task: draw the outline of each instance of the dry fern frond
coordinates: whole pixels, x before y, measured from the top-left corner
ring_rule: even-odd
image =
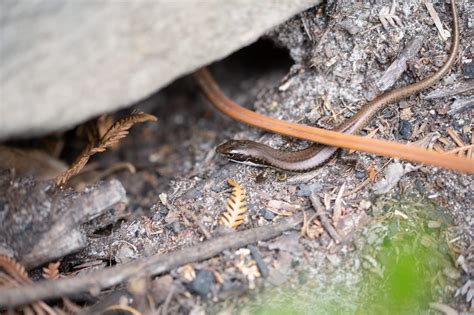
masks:
[[[114,124],[113,117],[109,115],[101,115],[96,121],[96,131],[97,129],[98,137],[95,139],[101,138],[111,127]]]
[[[238,226],[242,224],[244,219],[244,215],[247,210],[246,203],[246,197],[244,189],[236,182],[233,179],[229,178],[228,183],[232,188],[232,194],[228,201],[226,207],[226,211],[221,216],[219,223],[228,227],[235,230]]]
[[[11,257],[3,255],[0,255],[0,285],[11,286],[19,286],[32,283],[32,281],[23,265],[22,265]],[[48,305],[42,301],[38,301],[28,305],[22,306],[20,309],[22,314],[58,314]]]
[[[389,29],[389,24],[393,27],[401,27],[402,25],[401,19],[396,15],[396,0],[392,0],[392,4],[391,8],[390,8],[386,6],[382,7],[382,8],[379,13],[379,18],[384,28],[387,30]]]
[[[21,284],[31,283],[32,281],[23,265],[22,265],[11,257],[3,255],[0,255],[0,269],[3,269],[4,272],[16,281]]]
[[[0,272],[0,287],[11,287],[18,286],[18,282],[12,277],[5,273],[1,271]]]
[[[51,280],[56,280],[60,278],[59,265],[60,267],[60,261],[54,262],[50,262],[47,267],[42,268],[42,275],[44,279]],[[58,314],[78,314],[81,312],[82,308],[67,298],[62,298],[63,304],[63,310],[55,306],[54,311]]]
[[[155,116],[141,112],[137,112],[130,115],[117,121],[101,136],[99,134],[99,130],[97,133],[100,137],[100,139],[96,139],[93,143],[89,144],[72,165],[64,172],[56,178],[57,185],[64,185],[70,178],[76,174],[83,168],[93,154],[105,151],[107,148],[112,146],[117,143],[121,139],[128,135],[129,131],[128,131],[134,124],[149,121],[156,121],[157,119]]]
[[[48,266],[43,268],[43,270],[42,274],[43,278],[51,280],[55,280],[59,279],[60,275],[59,269],[60,263],[59,261],[55,263],[52,262],[48,264]]]
[[[156,121],[157,119],[155,116],[141,112],[137,112],[130,115],[115,122],[100,139],[100,144],[99,148],[104,150],[108,147],[116,143],[121,139],[125,137],[129,133],[128,131],[134,124],[149,121]],[[100,150],[96,152],[101,152]]]

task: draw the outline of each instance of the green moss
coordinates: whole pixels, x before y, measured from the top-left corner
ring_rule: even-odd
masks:
[[[345,269],[341,268],[324,276],[310,276],[304,285],[295,285],[297,289],[283,289],[271,290],[257,295],[256,302],[245,307],[251,314],[417,314],[427,310],[429,302],[436,300],[440,297],[444,281],[443,269],[453,267],[444,235],[444,230],[450,222],[444,215],[442,210],[429,202],[424,203],[409,201],[400,201],[383,208],[386,212],[382,214],[366,227],[365,235],[376,232],[381,238],[379,243],[370,245],[366,242],[358,252],[347,260],[360,259],[363,267],[354,272],[352,268],[345,268],[349,272],[344,276]],[[440,222],[436,228],[430,228],[428,223],[434,220]]]

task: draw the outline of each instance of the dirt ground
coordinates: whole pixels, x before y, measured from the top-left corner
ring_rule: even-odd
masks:
[[[323,166],[308,174],[291,174],[232,163],[217,155],[213,149],[227,139],[252,139],[286,151],[305,148],[308,143],[264,132],[235,122],[216,111],[202,95],[192,77],[187,76],[133,107],[158,117],[158,122],[135,126],[118,147],[95,156],[91,161],[99,169],[105,169],[116,163],[125,161],[134,165],[136,172],[122,171],[109,175],[122,183],[128,198],[127,214],[125,218],[90,235],[88,246],[80,252],[63,258],[61,271],[68,274],[79,264],[97,261],[97,268],[132,261],[141,257],[170,252],[205,241],[204,229],[214,236],[221,233],[219,221],[231,192],[227,179],[232,178],[245,189],[248,210],[240,230],[272,224],[283,217],[313,209],[309,197],[313,192],[320,197],[333,224],[344,240],[338,245],[318,221],[308,227],[308,233],[303,236],[296,230],[246,248],[226,250],[216,257],[177,268],[148,282],[149,291],[160,312],[173,314],[236,313],[254,313],[241,305],[250,302],[248,292],[257,292],[274,287],[297,287],[303,268],[310,280],[328,284],[320,290],[341,282],[348,290],[362,280],[360,269],[354,267],[362,251],[377,251],[382,244],[369,239],[384,239],[384,221],[374,227],[374,218],[409,212],[413,204],[424,212],[426,202],[443,212],[449,222],[445,237],[453,273],[442,282],[433,279],[434,292],[430,301],[448,305],[461,312],[473,311],[474,273],[474,177],[427,166],[420,166],[363,153],[342,151]],[[434,72],[446,59],[450,40],[442,41],[425,6],[417,1],[405,1],[396,8],[397,25],[382,25],[379,14],[384,6],[392,6],[391,1],[355,1],[343,0],[307,10],[269,33],[260,41],[211,66],[210,71],[230,98],[262,114],[326,128],[335,128],[379,92],[376,84],[384,72],[416,35],[424,38],[420,52],[408,62],[408,68],[395,83],[394,88],[419,80]],[[375,132],[374,137],[406,143],[419,141],[426,146],[436,145],[446,151],[459,146],[448,131],[450,127],[464,144],[473,144],[473,107],[451,114],[450,109],[456,99],[472,99],[473,79],[463,78],[463,70],[474,55],[474,4],[460,1],[458,7],[461,24],[461,51],[457,62],[449,74],[432,88],[384,108],[368,125],[361,134]],[[470,84],[471,90],[446,97],[426,98],[435,91],[444,91],[462,84]],[[451,29],[450,7],[443,2],[434,6],[445,28]],[[346,306],[341,311],[356,312],[358,307]]]

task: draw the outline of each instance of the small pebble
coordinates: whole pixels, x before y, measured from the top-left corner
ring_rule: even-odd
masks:
[[[339,25],[351,35],[354,35],[360,32],[360,28],[356,25],[355,25],[353,20],[351,19],[346,19],[339,23]]]
[[[387,107],[383,111],[382,109],[382,114],[385,119],[390,119],[394,117],[394,111],[392,109]]]
[[[400,101],[399,104],[399,108],[403,109],[406,108],[410,107],[410,103],[406,101]]]
[[[461,129],[465,122],[463,119],[458,119],[460,120],[454,120],[453,123],[454,128],[459,129]]]
[[[298,273],[298,283],[301,285],[305,284],[307,282],[308,278],[308,276],[306,272],[301,271],[301,272]]]
[[[299,190],[297,191],[297,195],[303,197],[307,197],[311,195],[312,193],[321,191],[322,187],[321,184],[317,183],[312,183],[314,184],[301,184],[298,186]]]
[[[419,192],[422,194],[426,193],[425,192],[425,188],[424,183],[422,180],[416,179],[415,182],[415,187],[418,191]]]
[[[208,271],[203,270],[199,270],[196,272],[196,276],[193,280],[188,286],[188,289],[193,293],[198,295],[202,297],[207,297],[215,283],[215,281],[213,273]]]
[[[463,75],[465,79],[473,79],[474,77],[474,62],[472,61],[468,62],[463,63]]]
[[[441,222],[437,221],[430,220],[427,224],[428,228],[433,229],[437,229],[441,227]]]
[[[403,139],[408,140],[411,138],[412,132],[412,124],[408,121],[404,120],[400,120],[398,131],[399,134]]]
[[[184,227],[179,221],[175,221],[167,225],[165,225],[166,229],[173,231],[174,233],[178,233],[184,230]]]
[[[355,169],[355,177],[358,179],[362,179],[366,178],[367,174],[367,170],[366,169],[362,163],[357,163]]]
[[[195,188],[189,190],[182,196],[185,198],[193,199],[197,199],[197,198],[202,196],[202,192],[199,190]]]
[[[270,221],[275,217],[275,214],[267,209],[265,208],[263,208],[259,210],[259,213],[265,220]]]
[[[152,221],[157,222],[159,221],[168,214],[169,210],[164,206],[160,203],[159,204],[155,204],[152,208],[152,211],[156,211],[155,212],[152,217]]]

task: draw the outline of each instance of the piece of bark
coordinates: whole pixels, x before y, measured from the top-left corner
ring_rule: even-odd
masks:
[[[377,87],[381,91],[385,91],[392,87],[394,83],[398,80],[401,75],[407,68],[407,62],[411,59],[417,54],[421,47],[423,43],[423,36],[417,36],[411,41],[400,55],[389,67],[382,76],[376,83]]]
[[[462,99],[458,99],[453,102],[450,107],[450,109],[448,112],[449,115],[453,115],[474,108],[474,97],[468,97],[470,98]]]
[[[82,228],[82,224],[96,218],[116,204],[127,202],[125,190],[119,181],[113,180],[93,186],[81,193],[76,193],[69,189],[65,190],[60,189],[51,181],[35,181],[30,177],[16,177],[13,171],[2,171],[0,175],[0,253],[14,257],[28,269],[59,258],[79,250],[87,245],[87,238]]]
[[[450,86],[446,86],[439,89],[434,90],[426,95],[423,99],[434,99],[438,98],[449,97],[468,92],[474,90],[474,80],[467,80],[456,83]]]

